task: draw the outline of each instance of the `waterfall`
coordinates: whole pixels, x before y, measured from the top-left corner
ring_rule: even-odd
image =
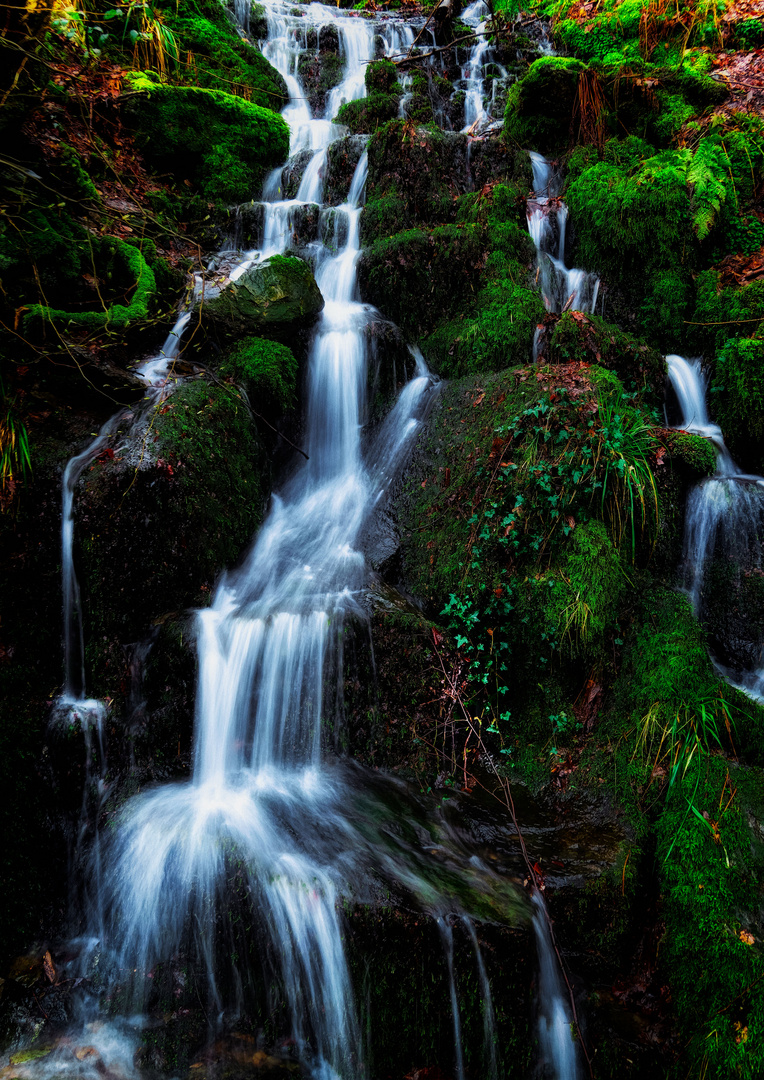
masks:
[[[541,893],[535,891],[531,899],[534,908],[533,923],[539,961],[539,1013],[538,1026],[543,1074],[553,1080],[575,1080],[579,1075],[576,1046],[572,1032],[572,1019],[567,999],[563,991],[557,958],[552,944],[546,907]]]
[[[676,396],[679,412],[678,428],[707,438],[714,444],[717,453],[715,474],[695,485],[688,496],[681,570],[682,582],[697,616],[701,614],[705,572],[716,550],[724,551],[725,557],[761,568],[764,555],[761,538],[764,521],[764,478],[741,472],[726,447],[720,427],[709,420],[706,399],[706,379],[699,358],[691,361],[672,353],[666,357],[670,383]],[[733,673],[720,669],[732,683],[759,700],[764,700],[764,667],[753,671]]]
[[[210,999],[215,1011],[224,1009],[215,953],[215,923],[226,876],[226,850],[235,852],[271,942],[298,1056],[315,1077],[363,1077],[362,1047],[337,904],[368,841],[359,833],[349,808],[352,794],[322,760],[322,727],[336,719],[324,694],[325,675],[339,676],[344,622],[351,615],[363,617],[361,601],[367,570],[358,542],[361,530],[414,437],[434,383],[423,365],[401,394],[370,454],[365,455],[361,438],[365,414],[366,328],[376,313],[358,300],[356,280],[360,218],[367,167],[365,154],[357,165],[346,203],[333,211],[345,218],[346,243],[334,254],[319,248],[315,274],[326,303],[310,348],[306,439],[309,459],[278,495],[254,545],[240,569],[223,577],[210,607],[197,613],[199,666],[193,772],[190,782],[162,787],[130,802],[109,850],[110,867],[102,901],[120,964],[142,977],[156,961],[177,951],[190,927],[206,964]],[[268,7],[269,35],[264,52],[285,77],[292,98],[283,113],[292,130],[291,151],[312,150],[296,200],[280,202],[277,176],[266,182],[266,216],[262,249],[242,254],[232,272],[287,245],[291,207],[320,199],[326,150],[336,133],[328,120],[341,103],[363,94],[364,63],[373,56],[373,32],[368,21],[339,16],[317,4],[306,10],[312,22],[337,21],[346,64],[343,82],[331,92],[326,119],[312,118],[296,73],[301,20],[282,4]]]
[[[717,545],[721,545],[728,557],[738,556],[759,567],[762,561],[762,549],[759,537],[764,509],[764,478],[741,472],[727,450],[720,428],[709,420],[706,402],[706,383],[700,360],[688,361],[683,357],[673,354],[666,357],[670,383],[676,395],[680,413],[679,428],[710,439],[717,451],[716,471],[692,489],[687,503],[682,569],[684,584],[696,613],[699,613],[705,571]]]
[[[368,325],[380,315],[358,296],[359,229],[368,165],[365,153],[356,167],[345,204],[330,209],[343,241],[334,251],[318,241],[312,253],[316,278],[325,302],[309,348],[305,437],[308,457],[274,496],[267,518],[241,565],[220,580],[210,607],[196,612],[198,669],[192,777],[142,792],[125,803],[105,836],[93,846],[87,958],[97,951],[119,994],[139,1014],[156,965],[180,956],[204,971],[211,1035],[220,1030],[227,1009],[242,1012],[244,979],[230,945],[234,903],[239,903],[260,935],[271,1000],[287,1016],[288,1043],[312,1080],[361,1080],[368,1073],[345,944],[341,901],[373,894],[380,880],[397,884],[438,921],[448,970],[457,1080],[465,1079],[451,918],[461,918],[473,943],[482,998],[486,1075],[497,1077],[495,1020],[488,977],[466,898],[477,895],[497,913],[514,886],[474,860],[442,822],[430,818],[403,841],[391,823],[392,813],[370,774],[324,756],[327,730],[343,720],[332,688],[343,679],[343,640],[351,620],[366,620],[367,567],[361,540],[399,471],[438,389],[418,349],[412,349],[416,369],[372,439],[365,439]],[[343,131],[330,123],[340,104],[363,96],[365,64],[375,56],[375,28],[388,55],[411,40],[410,30],[398,23],[375,23],[316,3],[300,8],[275,0],[267,6],[268,36],[262,51],[285,79],[290,98],[283,114],[290,128],[290,161],[309,152],[295,199],[282,200],[282,168],[269,174],[262,193],[264,221],[259,247],[243,252],[230,245],[216,258],[232,282],[253,264],[289,247],[296,213],[308,203],[321,207],[329,146]],[[190,315],[186,305],[162,350],[139,367],[148,395],[133,417],[119,413],[67,468],[63,536],[68,694],[86,704],[78,594],[72,559],[72,503],[77,478],[115,435],[170,389],[168,383]],[[337,26],[345,65],[343,80],[330,93],[324,117],[313,117],[297,71],[309,27]],[[558,1032],[566,1013],[552,956],[534,917],[539,946],[544,1051],[559,1080],[575,1078],[575,1055]],[[482,104],[482,69],[473,56],[469,77]],[[467,12],[482,18],[479,2]],[[557,207],[558,231],[565,218]]]
[[[533,196],[527,200],[527,228],[537,250],[537,277],[546,311],[559,313],[571,310],[593,313],[596,307],[600,284],[598,276],[578,268],[569,269],[565,263],[566,228],[568,212],[567,207],[558,195],[560,179],[559,174],[541,154],[530,152],[533,175]],[[542,343],[540,327],[535,336],[533,359],[538,359]]]
[[[457,1080],[465,1080],[461,1033],[461,1024],[454,968],[453,928],[444,917],[439,917],[437,921],[445,952],[449,983],[449,991],[451,1006],[454,1037],[455,1072]]]
[[[477,935],[473,922],[469,917],[463,915],[462,919],[473,946],[478,973],[479,983],[483,1001],[484,1057],[488,1080],[498,1080],[498,1066],[496,1050],[496,1032],[495,1017],[490,984]]]
[[[461,70],[461,80],[456,89],[463,88],[465,93],[465,122],[464,131],[477,131],[493,119],[486,111],[484,103],[485,89],[485,67],[491,47],[488,31],[488,24],[491,14],[485,0],[475,0],[462,13],[461,20],[476,31],[477,37],[476,43],[469,51],[467,63]]]

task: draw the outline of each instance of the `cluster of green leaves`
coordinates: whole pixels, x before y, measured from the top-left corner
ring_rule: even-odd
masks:
[[[564,649],[571,656],[589,656],[615,622],[620,598],[627,580],[622,560],[648,542],[658,523],[658,501],[650,460],[657,447],[649,419],[623,394],[616,379],[605,372],[599,397],[591,392],[575,398],[562,389],[534,400],[508,424],[498,427],[488,458],[475,464],[472,479],[480,498],[466,523],[470,530],[459,592],[453,591],[441,615],[468,658],[474,686],[489,693],[488,706],[494,721],[509,721],[509,657],[519,640],[531,645],[543,664]]]
[[[26,427],[19,413],[18,403],[15,397],[7,394],[4,384],[0,378],[0,512],[7,510],[11,502],[15,489],[31,470],[31,461],[29,441]]]

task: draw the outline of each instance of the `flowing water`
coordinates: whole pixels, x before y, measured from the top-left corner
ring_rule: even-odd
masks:
[[[540,1005],[539,1032],[541,1051],[541,1065],[544,1075],[562,1080],[574,1080],[579,1075],[576,1048],[572,1032],[572,1019],[569,1005],[563,990],[557,958],[554,951],[549,930],[547,910],[542,895],[534,891],[532,902],[534,908],[533,923],[539,959],[539,1001]]]
[[[697,615],[702,615],[704,578],[715,552],[722,552],[725,558],[748,568],[761,568],[763,555],[762,538],[764,527],[764,478],[740,472],[726,447],[720,427],[710,421],[706,401],[706,377],[699,358],[691,361],[673,354],[666,357],[670,382],[676,397],[679,414],[677,427],[709,439],[714,445],[717,455],[715,473],[693,487],[687,500],[684,545],[681,570],[682,582]],[[730,681],[759,700],[764,700],[764,667],[752,671],[734,672],[721,669]]]
[[[361,540],[407,454],[438,389],[416,349],[416,369],[372,441],[364,439],[367,329],[378,313],[358,298],[359,225],[367,168],[365,153],[357,165],[345,204],[331,209],[339,244],[331,249],[318,241],[312,249],[316,279],[326,302],[310,347],[306,424],[307,460],[272,501],[271,511],[242,566],[222,578],[210,607],[197,613],[198,680],[192,779],[145,792],[125,804],[116,828],[93,845],[88,937],[83,948],[84,966],[95,956],[138,1013],[157,964],[182,955],[194,958],[206,976],[206,1010],[213,1033],[219,1022],[246,1009],[245,978],[232,954],[235,890],[261,937],[274,996],[281,1001],[294,1054],[312,1078],[358,1080],[368,1073],[344,941],[341,901],[371,898],[381,883],[395,883],[436,919],[442,936],[450,989],[456,1077],[465,1077],[454,954],[453,915],[463,921],[475,952],[483,1004],[485,1075],[498,1076],[494,1015],[489,982],[471,916],[469,895],[480,896],[502,919],[523,918],[524,904],[513,885],[486,867],[438,815],[402,831],[400,821],[422,815],[400,786],[323,755],[328,731],[343,721],[334,686],[342,683],[345,630],[366,620],[368,573]],[[378,24],[317,4],[300,7],[275,1],[267,6],[268,36],[262,51],[286,79],[290,100],[283,113],[291,131],[291,155],[309,154],[295,199],[282,200],[282,169],[274,170],[265,183],[263,236],[259,248],[241,252],[233,244],[217,258],[218,281],[234,280],[256,262],[288,248],[297,211],[322,202],[328,147],[343,132],[330,123],[341,103],[363,96],[365,64],[375,55],[375,31],[388,55],[411,43],[411,29],[386,19]],[[67,702],[86,706],[79,596],[72,562],[73,494],[81,472],[107,445],[124,418],[119,413],[90,446],[67,465],[64,486],[63,548]],[[559,1033],[565,1007],[546,928],[534,917],[541,967],[540,996],[542,1041],[550,1075],[566,1080],[576,1077],[575,1056]],[[336,25],[345,64],[343,81],[330,92],[324,118],[312,116],[297,71],[309,30]],[[165,388],[190,313],[184,309],[161,354],[140,365],[152,402]],[[475,120],[481,121],[484,43],[479,37],[465,78],[473,84]],[[545,280],[571,282],[574,271],[559,271],[564,247],[564,217],[557,206],[558,256]],[[115,1046],[133,1030],[127,1020],[103,1029],[101,1041]],[[478,2],[465,12],[472,20],[484,17]]]
[[[600,284],[598,276],[579,268],[569,269],[565,263],[566,230],[568,214],[567,207],[558,194],[560,182],[559,172],[541,154],[530,152],[533,175],[533,196],[527,200],[527,216],[528,230],[537,250],[537,279],[547,311],[557,313],[572,310],[593,313],[596,307]],[[541,354],[543,337],[542,330],[538,327],[534,342],[534,361]]]

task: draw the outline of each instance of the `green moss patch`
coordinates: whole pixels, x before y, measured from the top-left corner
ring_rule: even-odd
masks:
[[[298,363],[291,350],[285,345],[262,338],[248,337],[239,341],[220,366],[220,374],[234,379],[244,385],[254,409],[259,412],[280,414],[294,406]]]
[[[236,562],[259,524],[269,486],[269,471],[264,451],[245,405],[234,389],[195,382],[181,385],[165,403],[159,405],[142,437],[144,462],[149,454],[150,465],[128,467],[119,455],[104,455],[86,475],[77,496],[80,579],[86,622],[87,651],[93,694],[110,693],[109,643],[142,640],[157,617],[206,600],[220,571]]]
[[[181,0],[177,5],[171,5],[165,13],[165,23],[175,36],[181,57],[191,54],[193,58],[192,66],[181,64],[173,69],[174,76],[180,80],[216,90],[223,90],[242,95],[246,94],[252,103],[277,112],[287,103],[288,95],[283,79],[255,47],[240,36],[235,24],[224,7],[213,0]]]
[[[94,311],[64,311],[38,304],[30,305],[24,316],[25,328],[30,332],[38,334],[43,332],[46,324],[51,324],[58,330],[112,331],[117,332],[126,330],[131,326],[146,320],[156,293],[155,277],[139,248],[114,237],[92,239],[93,265],[97,273],[126,277],[128,284],[125,290],[128,302],[124,304],[111,304]],[[105,262],[105,271],[100,270]]]
[[[265,171],[286,160],[289,148],[289,132],[285,121],[272,111],[222,91],[159,84],[142,74],[131,76],[134,96],[125,98],[125,109],[135,126],[139,143],[144,154],[156,167],[193,180],[208,199],[231,203],[251,199],[259,190]]]

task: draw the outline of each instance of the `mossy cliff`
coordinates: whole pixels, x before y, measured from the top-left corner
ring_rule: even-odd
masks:
[[[764,1073],[763,708],[722,679],[713,662],[756,668],[764,639],[761,566],[716,553],[698,619],[678,586],[687,492],[717,464],[711,442],[665,426],[666,351],[702,354],[709,376],[709,408],[742,468],[763,471],[764,151],[758,27],[741,5],[605,0],[597,6],[562,0],[515,21],[512,5],[496,3],[490,31],[496,53],[485,87],[503,130],[464,132],[464,94],[454,93],[467,48],[369,64],[365,99],[343,106],[335,119],[349,130],[328,154],[326,203],[339,206],[364,148],[369,162],[359,275],[362,298],[381,310],[370,330],[369,412],[374,423],[413,367],[407,338],[444,380],[406,472],[378,513],[388,534],[370,553],[369,624],[360,618],[344,632],[344,724],[331,731],[338,752],[397,775],[406,799],[434,804],[474,851],[524,881],[503,785],[511,780],[530,854],[543,878],[560,948],[569,966],[596,1077],[759,1077]],[[253,245],[262,218],[252,204],[265,172],[286,158],[285,85],[254,45],[265,15],[254,8],[246,38],[213,0],[90,8],[83,38],[73,9],[10,8],[1,56],[23,47],[26,64],[1,77],[4,213],[0,219],[0,393],[4,450],[15,436],[14,484],[2,484],[0,539],[2,584],[0,778],[16,809],[2,811],[12,853],[5,870],[4,952],[49,940],[65,925],[63,850],[75,844],[89,757],[77,726],[49,735],[49,705],[61,688],[59,549],[61,467],[121,403],[139,413],[144,389],[128,365],[159,348],[202,246],[217,246],[237,222]],[[188,380],[130,425],[126,421],[76,485],[75,557],[82,593],[88,690],[108,701],[109,821],[126,790],[189,773],[195,673],[191,609],[205,604],[221,571],[238,561],[262,519],[273,473],[284,459],[279,429],[296,441],[306,337],[323,303],[308,263],[289,252],[204,299],[178,370]],[[368,1041],[370,1075],[423,1076],[453,1067],[450,1001],[438,932],[404,897],[379,894],[371,905],[347,905],[347,949]],[[228,1075],[286,1065],[257,1057],[285,1009],[253,974],[248,993],[278,1018],[261,1030],[243,1014],[235,1048],[203,1047],[209,1025],[199,1006],[200,974],[157,970],[141,1066],[153,1074]],[[529,149],[555,158],[570,214],[566,261],[602,276],[597,314],[545,311],[525,215],[532,182]],[[526,929],[501,930],[489,919],[477,929],[494,989],[501,1069],[525,1076],[534,1068],[533,945]],[[465,922],[454,933],[469,1076],[487,1075],[475,948]],[[312,36],[299,71],[314,109],[323,107],[342,70],[338,35],[330,28]],[[320,232],[341,243],[340,220],[307,206],[295,228],[295,251],[304,256]],[[223,951],[258,957],[254,926],[242,919]],[[306,155],[283,167],[282,195],[295,196]],[[439,26],[438,42],[470,37],[467,26]],[[545,29],[560,55],[542,56],[533,41]],[[34,472],[23,472],[20,431],[27,431]],[[15,967],[0,1005],[11,1010],[19,983]],[[100,794],[89,785],[86,818]]]

